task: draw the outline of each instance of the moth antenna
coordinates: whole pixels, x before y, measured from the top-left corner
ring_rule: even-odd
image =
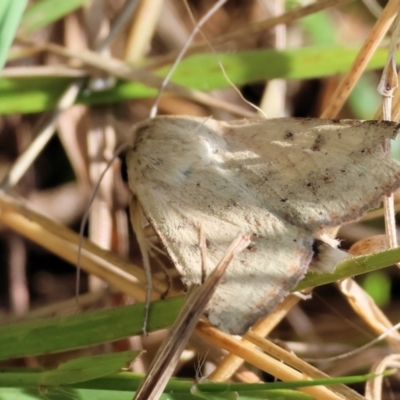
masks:
[[[264,111],[259,107],[246,99],[241,92],[237,87],[230,79],[223,65],[214,49],[213,50],[213,51],[217,58],[217,61],[222,72],[225,78],[233,89],[234,89],[242,100],[243,101],[251,107],[255,109],[257,111],[266,119],[268,119],[268,117]],[[207,40],[210,45],[212,44]]]
[[[168,294],[168,293],[172,286],[172,279],[169,273],[167,268],[164,264],[158,257],[158,255],[153,253],[157,253],[163,256],[168,257],[168,254],[164,251],[155,245],[150,241],[147,238],[147,236],[144,228],[142,229],[148,245],[150,249],[149,250],[150,255],[155,259],[161,269],[164,273],[167,280],[167,289],[161,294],[161,298],[165,298]]]
[[[172,285],[172,278],[169,273],[167,268],[164,264],[159,258],[155,256],[150,252],[151,255],[155,257],[154,258],[160,268],[164,274],[166,278],[167,282],[167,286],[166,290],[162,293],[161,293],[160,297],[163,299],[166,297],[171,289]]]
[[[157,114],[159,101],[162,93],[176,69],[179,63],[182,59],[194,38],[194,37],[200,29],[203,24],[220,8],[229,0],[219,0],[213,7],[208,10],[206,14],[202,17],[193,30],[186,41],[184,45],[163,81],[150,112],[150,119],[154,118]]]
[[[148,239],[147,242],[148,245],[151,249],[152,250],[159,253],[160,254],[164,256],[168,256],[166,252],[159,248],[150,241]],[[144,235],[146,238],[146,240],[148,236],[147,236],[144,227],[143,229]],[[151,252],[150,253],[153,255]]]
[[[116,159],[128,146],[127,144],[123,144],[119,147],[118,147],[113,156],[108,162],[104,170],[101,174],[93,190],[87,209],[86,209],[81,222],[79,232],[79,237],[77,257],[76,265],[77,271],[75,289],[76,301],[78,302],[80,282],[80,265],[82,249],[82,244],[84,235],[84,231],[89,215],[92,206],[100,187],[100,185],[105,175],[110,168],[113,163]]]
[[[167,280],[167,289],[161,294],[161,298],[165,298],[167,295],[172,286],[172,279],[168,270],[164,263],[158,257],[158,255],[162,255],[163,256],[168,257],[168,254],[164,251],[152,243],[151,241],[147,239],[149,235],[148,236],[148,232],[146,232],[146,228],[142,228],[143,234],[144,235],[146,240],[146,244],[149,248],[148,249],[149,253],[155,260],[162,271],[164,273]],[[153,228],[151,234],[155,234],[154,230]]]
[[[147,329],[149,310],[151,297],[152,287],[152,279],[149,255],[148,241],[144,234],[144,231],[142,225],[142,217],[143,213],[142,208],[139,201],[134,197],[132,197],[130,207],[130,215],[132,227],[135,233],[136,237],[142,257],[146,279],[146,295],[144,311],[144,318],[143,325],[142,329],[144,334],[147,335]]]
[[[215,49],[207,37],[201,29],[200,22],[198,24],[195,19],[193,14],[186,0],[184,0],[184,4],[193,23],[203,37],[203,38],[215,56],[222,73],[223,73],[224,77],[229,84],[237,93],[242,100],[251,107],[258,111],[265,119],[269,119],[268,118],[264,111],[259,107],[249,101],[245,98],[241,92],[237,87],[230,79]]]

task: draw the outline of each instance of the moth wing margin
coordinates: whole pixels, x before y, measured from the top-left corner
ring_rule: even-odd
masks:
[[[310,227],[333,226],[358,219],[369,209],[378,205],[383,195],[392,192],[400,186],[400,164],[386,155],[382,148],[382,140],[395,138],[400,129],[400,124],[384,121],[364,121],[285,118],[268,120],[221,122],[218,130],[226,141],[230,151],[238,158],[237,154],[241,152],[256,155],[253,159],[243,157],[242,166],[233,160],[230,162],[238,168],[246,168],[252,171],[254,179],[248,182],[249,187],[259,187],[266,205],[271,211],[294,224]],[[262,193],[260,185],[265,188]]]

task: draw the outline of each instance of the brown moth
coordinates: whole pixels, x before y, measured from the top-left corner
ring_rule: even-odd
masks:
[[[185,286],[201,282],[202,275],[200,250],[198,244],[198,222],[202,221],[207,237],[207,251],[210,267],[216,265],[239,232],[253,232],[252,244],[233,260],[206,309],[206,314],[212,324],[227,332],[241,334],[260,317],[269,314],[305,274],[313,258],[315,241],[323,238],[322,229],[355,220],[370,208],[378,205],[382,196],[400,187],[400,164],[386,156],[382,149],[382,140],[396,137],[400,125],[390,122],[285,118],[266,120],[246,120],[223,122],[207,118],[181,117],[158,117],[139,124],[136,130],[132,149],[128,152],[127,159],[129,185],[176,267]]]

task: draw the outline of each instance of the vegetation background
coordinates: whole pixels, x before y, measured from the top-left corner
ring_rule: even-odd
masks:
[[[0,177],[3,181],[0,202],[0,361],[0,399],[130,399],[183,303],[183,296],[154,301],[146,337],[141,337],[145,283],[139,251],[128,221],[128,194],[123,156],[115,161],[107,173],[90,212],[87,236],[105,252],[85,241],[81,260],[80,299],[75,303],[78,230],[95,184],[118,146],[131,140],[132,126],[148,117],[158,88],[195,26],[185,2],[170,0],[36,0],[3,0],[0,4],[0,59],[5,65],[0,80]],[[321,1],[307,5],[298,1],[229,0],[204,24],[170,80],[180,86],[169,87],[159,102],[159,114],[210,116],[228,120],[257,114],[232,88],[234,84],[248,101],[260,106],[269,117],[319,117],[331,103],[334,92],[379,18],[361,1]],[[288,314],[276,327],[271,322],[269,338],[299,357],[323,359],[359,348],[399,321],[399,268],[388,266],[400,261],[400,252],[392,250],[345,265],[335,275],[323,278],[330,283],[314,290],[312,299],[287,307]],[[278,367],[254,361],[262,352],[257,348],[252,349],[246,363],[228,372],[220,367],[227,351],[234,351],[212,330],[201,324],[193,335],[173,375],[184,380],[171,379],[162,399],[294,398],[329,398],[323,393],[260,385],[280,377]],[[364,71],[337,118],[373,119],[382,101],[376,89],[388,54],[388,39],[384,39]],[[360,381],[381,360],[397,361],[400,335],[392,333],[383,342],[347,357],[312,363],[329,376],[358,376]],[[382,210],[374,210],[364,221],[342,227],[339,236],[345,248],[360,240],[384,233]],[[359,394],[339,387],[325,389],[335,398],[364,399],[365,382],[351,384]],[[214,380],[242,382],[241,386],[199,384],[200,392],[190,394],[190,388],[203,376],[207,376],[217,365]],[[196,22],[217,2],[208,0],[189,0],[188,5]],[[384,398],[398,398],[400,389],[397,375],[383,381]],[[334,283],[337,279],[364,273],[357,278],[361,290],[344,291]],[[167,283],[163,272],[154,265],[155,299],[159,299]],[[315,378],[321,378],[320,372],[305,369],[290,357],[284,363]],[[174,280],[173,294],[182,289],[171,265],[168,269]],[[315,277],[307,276],[302,288],[315,286]],[[399,158],[400,148],[395,142],[392,156]],[[282,14],[281,25],[270,22]],[[222,63],[231,84],[217,63]],[[398,2],[390,1],[390,6],[398,9]],[[204,42],[203,33],[211,43]]]

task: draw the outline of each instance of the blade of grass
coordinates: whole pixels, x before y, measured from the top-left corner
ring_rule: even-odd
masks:
[[[57,352],[113,341],[142,333],[143,317],[143,304],[135,304],[135,305],[105,310],[43,320],[17,323],[0,328],[0,359],[6,359]],[[151,303],[148,327],[149,331],[157,330],[171,325],[177,316],[184,300],[181,296]]]
[[[277,78],[288,79],[308,79],[332,75],[346,71],[357,53],[357,49],[345,48],[338,46],[317,46],[300,49],[280,51],[274,50],[250,51],[231,54],[219,54],[218,56],[224,66],[231,81],[238,86],[243,84]],[[39,112],[54,108],[59,97],[72,81],[70,77],[28,77],[24,78],[0,78],[0,114]],[[222,73],[218,65],[214,54],[199,54],[188,58],[182,61],[174,75],[172,81],[193,89],[208,91],[218,89],[227,88],[229,84]],[[79,95],[78,102],[91,105],[95,104],[119,102],[128,99],[146,98],[156,96],[157,90],[136,82],[120,82],[114,88],[99,92],[92,92],[85,90]],[[384,49],[378,49],[368,66],[369,71],[384,66],[387,53]],[[168,72],[168,66],[156,72],[161,76]],[[400,54],[397,61],[400,62]]]
[[[27,2],[26,0],[2,0],[0,3],[0,70],[2,69],[5,63],[9,49],[13,40]]]
[[[245,398],[258,398],[259,394],[263,393],[265,398],[269,398],[269,393],[285,392],[289,397],[291,394],[296,398],[303,398],[302,396],[296,397],[296,393],[289,390],[294,388],[324,385],[332,386],[342,384],[349,384],[367,381],[381,375],[386,376],[392,375],[393,371],[389,370],[381,374],[374,373],[362,375],[349,376],[310,380],[304,380],[293,382],[273,382],[252,384],[246,383],[235,383],[213,382],[204,381],[200,383],[196,383],[191,380],[183,379],[171,378],[163,393],[174,394],[189,394],[195,385],[201,393],[210,395],[214,394],[220,396],[224,393],[240,393],[240,399]],[[123,372],[116,374],[113,373],[108,376],[69,384],[63,389],[75,389],[98,390],[102,392],[109,390],[118,391],[119,393],[136,391],[144,375],[127,372]],[[35,377],[44,373],[35,371],[23,372],[26,369],[20,368],[12,372],[4,371],[5,377],[0,380],[0,387],[12,387],[11,384],[7,386],[6,376],[13,374],[16,376],[19,374],[30,374]],[[110,354],[101,357],[108,357],[115,360],[118,358],[122,361],[129,358],[127,352],[122,353]],[[29,380],[25,380],[24,384],[19,386],[26,387],[38,386],[36,378],[30,378]],[[94,357],[84,357],[89,361],[90,358],[94,359]]]
[[[0,328],[0,360],[63,351],[116,340],[133,335],[141,334],[142,330],[143,304],[137,304],[130,306],[81,314],[66,317],[17,323]],[[315,286],[333,282],[337,280],[389,266],[400,261],[400,247],[366,256],[357,257],[340,263],[334,274],[325,274],[309,273],[303,281],[299,283],[295,290],[301,290]],[[152,302],[149,316],[148,329],[152,331],[170,326],[176,318],[183,303],[183,296],[170,299]]]
[[[66,1],[40,0],[42,1],[37,1],[27,8],[23,16],[18,34],[21,36],[25,36],[33,32],[58,20],[82,6],[90,0],[70,0]],[[16,0],[10,0],[10,2],[16,2]]]
[[[29,387],[65,385],[88,381],[104,377],[118,372],[136,358],[142,352],[138,351],[126,351],[117,353],[105,354],[79,358],[70,360],[59,365],[56,369],[40,371],[30,371],[27,369],[21,369],[17,371],[4,372],[0,374],[0,386],[5,386],[9,387],[16,386]]]
[[[41,393],[39,389],[9,388],[1,389],[1,400],[69,400],[73,399],[86,400],[132,400],[132,392],[124,392],[113,390],[78,389],[63,388],[52,388]],[[262,391],[256,392],[249,395],[240,395],[240,400],[258,400],[262,399],[275,400],[312,400],[312,397],[295,391],[281,390]],[[160,400],[199,400],[199,396],[192,395],[188,393],[170,393],[161,395]],[[235,392],[229,392],[218,395],[209,395],[207,399],[214,400],[230,400],[238,398]]]
[[[400,248],[396,248],[364,256],[361,256],[346,260],[340,263],[332,274],[323,274],[312,272],[307,273],[306,277],[302,280],[294,290],[294,291],[307,289],[312,287],[334,282],[345,278],[377,270],[397,263],[400,257]]]

